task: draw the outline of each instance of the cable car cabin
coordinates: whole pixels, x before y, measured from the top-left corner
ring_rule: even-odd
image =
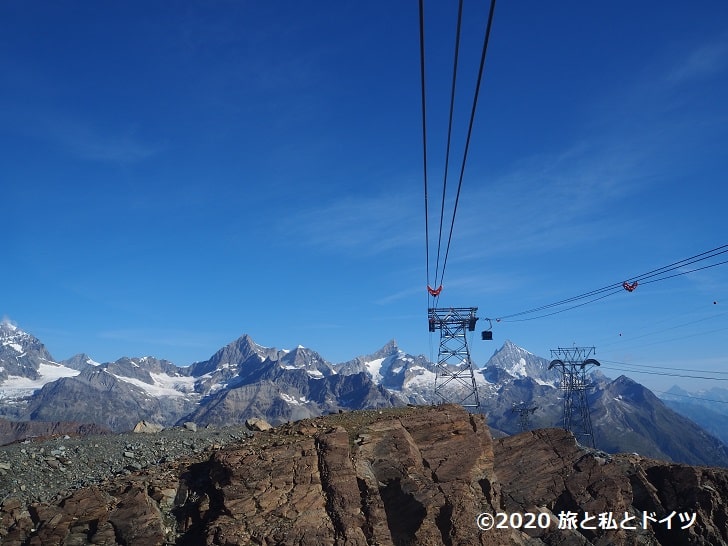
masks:
[[[493,335],[491,330],[483,330],[481,334],[482,340],[493,340]]]

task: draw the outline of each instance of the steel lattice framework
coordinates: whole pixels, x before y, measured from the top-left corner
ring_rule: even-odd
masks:
[[[478,319],[476,315],[477,307],[469,308],[428,308],[429,332],[441,331],[435,380],[435,394],[444,402],[457,403],[465,407],[479,407],[479,397],[467,340],[467,332],[473,332]]]
[[[599,362],[589,357],[595,353],[595,347],[577,347],[565,348],[551,349],[552,360],[548,369],[558,368],[562,376],[561,387],[564,391],[563,412],[563,428],[570,431],[584,445],[587,441],[592,448],[596,448],[587,398],[587,390],[593,386],[587,379],[587,372],[594,366],[600,366]]]
[[[521,432],[523,432],[530,429],[530,417],[538,408],[538,406],[532,406],[522,401],[520,404],[513,403],[512,413],[519,413],[519,419],[520,428]]]

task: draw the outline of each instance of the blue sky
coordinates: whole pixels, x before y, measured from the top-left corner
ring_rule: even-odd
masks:
[[[13,0],[0,4],[0,118],[3,260],[0,269],[0,314],[39,337],[58,360],[83,351],[100,361],[150,354],[183,365],[205,358],[245,332],[265,346],[309,346],[334,363],[372,352],[394,337],[406,352],[428,354],[438,341],[428,334],[417,2],[27,2]],[[728,6],[723,2],[549,3],[530,2],[497,6],[440,306],[477,306],[481,317],[499,317],[575,296],[728,243],[728,152]],[[655,283],[544,319],[495,323],[493,343],[473,339],[474,361],[480,366],[507,339],[543,357],[560,345],[594,346],[607,374],[616,378],[624,369],[659,371],[660,367],[705,370],[710,382],[632,372],[627,375],[659,390],[676,383],[690,389],[728,384],[728,264]],[[425,6],[428,116],[431,242],[436,236],[443,168],[456,10],[456,3],[427,1]],[[459,168],[488,4],[466,0],[451,163]]]

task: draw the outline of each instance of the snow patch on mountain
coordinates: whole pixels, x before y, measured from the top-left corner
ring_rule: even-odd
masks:
[[[159,396],[176,397],[185,396],[194,393],[194,386],[197,378],[184,376],[171,376],[164,374],[151,373],[153,385],[137,379],[115,374],[110,374],[118,379],[142,389],[147,393],[155,397]]]
[[[381,371],[382,365],[387,358],[379,358],[370,361],[365,364],[366,369],[372,379],[376,384],[380,384],[382,379]]]
[[[39,379],[31,379],[26,377],[10,375],[0,386],[0,400],[11,400],[29,396],[41,388],[46,384],[64,377],[72,377],[76,376],[81,372],[55,363],[40,363],[38,372],[39,374]]]
[[[408,369],[412,374],[406,382],[404,386],[408,388],[427,387],[434,387],[435,377],[435,373],[421,366],[413,366]]]
[[[5,341],[1,344],[4,346],[8,346],[15,350],[15,351],[19,353],[23,353],[23,351],[22,346],[17,343],[9,341]]]
[[[298,406],[303,405],[310,402],[304,395],[298,398],[285,393],[279,393],[279,397],[285,402],[289,404]]]
[[[513,365],[505,369],[509,374],[515,377],[523,377],[527,376],[526,367],[526,359],[522,357],[513,363]]]

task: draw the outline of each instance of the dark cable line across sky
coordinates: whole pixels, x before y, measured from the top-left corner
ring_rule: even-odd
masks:
[[[624,280],[575,296],[552,303],[519,312],[503,315],[495,319],[497,322],[506,321],[511,322],[533,320],[550,316],[593,302],[624,291],[624,284],[628,281]],[[648,284],[726,264],[728,260],[723,261],[665,276],[660,276],[686,266],[707,260],[728,252],[728,244],[718,247],[633,277],[628,277],[633,283]],[[593,299],[573,306],[537,316],[517,319],[512,318],[531,314],[559,307],[588,298]]]
[[[439,229],[435,276],[435,286],[437,286],[438,271],[439,267],[442,238],[448,173],[449,173],[449,162],[451,146],[452,129],[454,114],[454,108],[456,92],[457,71],[458,65],[460,42],[462,16],[463,0],[459,0],[458,14],[453,65],[453,72],[451,90],[450,104],[446,150],[444,169],[443,186]]]
[[[427,108],[425,87],[426,83],[424,0],[419,1],[420,64],[422,108],[424,180],[425,202],[426,256],[427,278],[428,290],[434,301],[438,299],[443,282],[454,230],[454,225],[458,207],[478,102],[488,46],[490,39],[496,0],[491,1],[483,42],[478,72],[460,170],[458,183],[442,265],[440,263],[443,231],[445,215],[445,206],[453,123],[460,44],[463,2],[459,1],[455,43],[452,80],[445,161],[445,170],[443,178],[443,187],[435,272],[432,287],[430,287],[429,230],[429,209],[427,163],[427,127],[426,114]]]
[[[667,391],[651,391],[657,393],[666,394],[670,396],[677,396],[685,398],[689,398],[703,401],[719,403],[728,404],[728,400],[724,400],[710,399],[696,396],[687,394],[679,394]]]
[[[622,366],[632,366],[642,368],[647,368],[665,370],[694,372],[699,373],[703,373],[724,375],[728,376],[728,372],[726,372],[715,370],[705,370],[697,369],[681,368],[661,366],[655,366],[640,364],[632,364],[624,362],[602,359],[599,360],[601,364],[607,363],[616,364]]]
[[[680,374],[664,372],[649,371],[641,370],[627,369],[611,366],[605,366],[604,369],[607,369],[632,373],[675,377],[716,381],[728,381],[728,377],[722,378],[710,376],[701,376],[685,374]]]
[[[684,334],[680,336],[680,339],[683,340],[690,338],[697,337],[704,335],[712,334],[726,330],[728,330],[728,326],[723,326],[725,327],[717,328],[712,330],[704,331],[697,332],[689,334]],[[663,345],[667,342],[664,340],[660,340],[643,344],[638,347],[646,347],[654,345]]]
[[[441,275],[440,282],[435,284],[442,285],[443,281],[453,234],[455,219],[457,211],[471,139],[475,116],[485,64],[486,57],[493,21],[496,0],[491,0],[490,8],[488,18],[482,50],[478,74],[469,123],[468,129],[460,172],[459,179],[446,249]]]
[[[423,167],[424,189],[425,215],[425,231],[426,253],[426,273],[428,287],[430,282],[429,247],[428,192],[427,162],[427,133],[426,110],[425,60],[424,33],[424,0],[419,0],[419,25],[420,47],[421,96],[422,116],[423,152]]]
[[[628,343],[641,339],[666,332],[714,319],[726,315],[726,311],[686,322],[685,322],[657,330],[625,338],[626,343]],[[620,342],[614,341],[599,344],[600,348],[613,346]],[[624,346],[619,348],[624,350]],[[625,348],[630,348],[629,345]],[[620,338],[622,335],[620,332]]]

